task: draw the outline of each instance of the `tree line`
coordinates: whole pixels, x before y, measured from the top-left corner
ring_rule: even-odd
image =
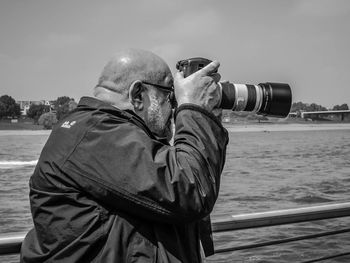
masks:
[[[57,121],[61,119],[69,112],[74,109],[77,105],[73,98],[66,96],[61,96],[51,103],[53,105],[35,104],[31,104],[27,112],[26,117],[33,119],[33,123],[42,125],[46,128],[51,128]],[[7,95],[0,96],[0,119],[9,118],[19,118],[21,114],[20,106],[12,97]]]
[[[292,104],[291,111],[292,112],[310,112],[319,111],[338,110],[349,110],[349,106],[345,103],[340,105],[336,105],[332,107],[334,108],[328,109],[327,108],[320,105],[313,103],[309,104],[301,102],[295,102]]]
[[[77,106],[77,104],[74,99],[67,96],[62,96],[53,101],[53,105],[35,104],[31,104],[27,112],[27,117],[33,119],[34,123],[42,125],[47,128],[51,128],[53,124],[54,124]],[[21,114],[20,106],[12,97],[7,95],[0,96],[0,119],[7,118],[19,118]],[[311,112],[316,111],[339,110],[349,110],[349,106],[345,103],[340,105],[335,105],[332,109],[328,109],[322,106],[315,103],[310,104],[301,102],[294,102],[291,108],[291,112]],[[255,116],[245,114],[243,117],[251,118]],[[230,111],[225,115],[234,113]],[[257,116],[261,118],[263,117]]]

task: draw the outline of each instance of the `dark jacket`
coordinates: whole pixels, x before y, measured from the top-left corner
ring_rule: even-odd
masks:
[[[22,245],[21,254],[21,262],[192,262],[200,262],[200,236],[199,221],[210,214],[219,193],[220,175],[224,166],[226,146],[228,142],[227,132],[213,115],[193,105],[182,105],[176,111],[174,146],[170,146],[155,138],[141,119],[130,111],[123,111],[93,98],[84,97],[74,111],[54,128],[42,152],[34,172],[30,180],[30,201],[34,227],[27,235]]]

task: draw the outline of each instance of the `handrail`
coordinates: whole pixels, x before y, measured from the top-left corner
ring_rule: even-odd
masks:
[[[0,255],[15,254],[19,253],[20,251],[21,245],[23,241],[26,234],[27,233],[14,233],[4,236],[0,236]]]
[[[336,218],[350,216],[350,201],[345,203],[340,203],[298,208],[264,212],[246,214],[226,216],[228,215],[222,216],[213,221],[212,228],[213,232],[229,231],[243,229],[262,227],[296,223],[325,219]]]
[[[238,215],[224,216],[220,217],[213,222],[212,226],[213,232],[227,231],[251,228],[271,226],[304,222],[341,217],[350,216],[350,202],[340,203],[298,208],[273,211]],[[0,255],[16,253],[20,253],[20,248],[25,236],[25,233],[17,233],[4,236],[0,236]]]

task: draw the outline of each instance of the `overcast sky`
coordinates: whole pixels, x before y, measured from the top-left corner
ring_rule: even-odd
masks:
[[[346,0],[188,0],[128,0],[124,1],[50,0],[0,0],[0,95],[8,94],[17,100],[52,100],[60,96],[70,96],[77,100],[82,96],[92,94],[92,90],[104,65],[114,52],[125,48],[134,47],[153,51],[164,58],[174,73],[176,60],[199,56],[220,60],[221,64],[220,71],[223,80],[229,80],[234,83],[286,82],[291,85],[293,92],[293,101],[314,102],[327,107],[350,102],[350,1]]]

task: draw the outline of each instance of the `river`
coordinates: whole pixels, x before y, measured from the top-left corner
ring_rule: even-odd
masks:
[[[213,219],[222,214],[238,214],[301,207],[320,204],[350,201],[350,125],[307,126],[277,125],[236,126],[232,125],[227,127],[230,135],[225,168],[223,174],[220,195],[212,215]],[[49,132],[43,131],[0,131],[0,214],[1,234],[13,232],[24,232],[31,228],[32,224],[28,198],[28,181],[41,150],[47,139]],[[207,262],[270,262],[274,263],[293,262],[300,262],[310,259],[350,250],[350,234],[343,234],[334,236],[251,250],[218,254],[208,258]],[[316,233],[320,231],[333,230],[348,226],[349,222],[347,218],[275,227],[214,234],[215,246],[221,248],[274,239],[291,237],[296,235]],[[18,255],[0,257],[0,262],[18,262]],[[350,262],[350,257],[340,257],[327,262]]]

